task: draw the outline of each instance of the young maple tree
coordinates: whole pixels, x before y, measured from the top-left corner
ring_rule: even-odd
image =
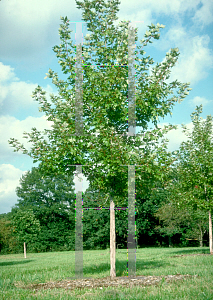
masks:
[[[52,130],[46,130],[42,133],[33,128],[31,133],[25,133],[25,137],[34,144],[29,151],[13,137],[9,142],[17,151],[21,150],[26,154],[33,158],[34,162],[41,161],[40,166],[44,173],[50,172],[54,174],[69,172],[73,172],[73,165],[83,165],[83,173],[88,179],[92,189],[101,191],[107,198],[100,198],[100,205],[110,205],[112,218],[111,230],[115,232],[113,217],[114,205],[123,205],[128,193],[128,177],[126,165],[138,165],[135,181],[143,183],[143,174],[154,171],[158,177],[163,177],[162,170],[158,165],[166,167],[170,162],[166,152],[166,144],[164,140],[161,145],[159,139],[174,126],[168,126],[161,129],[157,127],[158,118],[163,117],[171,112],[175,103],[184,99],[190,90],[189,83],[182,83],[176,80],[166,84],[172,68],[177,61],[179,54],[178,48],[172,49],[167,53],[164,61],[153,66],[150,74],[149,70],[155,61],[142,49],[154,40],[160,38],[159,30],[165,26],[151,24],[145,34],[140,46],[134,51],[134,44],[137,39],[137,29],[132,28],[130,21],[121,23],[115,27],[114,21],[118,19],[116,15],[120,1],[116,0],[106,1],[102,0],[76,1],[77,7],[83,10],[83,19],[86,23],[89,34],[86,35],[83,50],[81,45],[73,45],[70,34],[68,17],[63,18],[59,31],[61,44],[52,48],[58,58],[63,73],[67,75],[67,80],[60,80],[57,73],[49,69],[47,77],[52,78],[52,82],[58,89],[58,95],[50,95],[52,104],[48,102],[45,93],[39,85],[33,93],[33,98],[41,104],[40,110],[46,113],[48,121],[53,121]],[[111,266],[111,276],[115,277],[115,260]],[[137,125],[141,127],[140,135],[135,135],[134,130]],[[156,127],[152,130],[148,130],[148,122],[153,122]],[[114,240],[111,245],[116,245]]]
[[[191,115],[193,126],[192,132],[189,131],[185,125],[183,125],[183,131],[188,136],[188,140],[182,143],[178,155],[179,163],[177,164],[178,182],[172,185],[173,195],[176,200],[180,206],[188,207],[187,206],[193,207],[196,212],[197,209],[208,212],[209,216],[209,240],[210,254],[213,254],[212,243],[212,217],[213,203],[212,199],[213,195],[213,119],[211,115],[208,115],[204,121],[200,115],[202,112],[202,105],[196,107],[196,110]]]

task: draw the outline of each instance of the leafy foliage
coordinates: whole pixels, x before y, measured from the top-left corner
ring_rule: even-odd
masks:
[[[137,201],[136,202],[136,221],[138,238],[138,242],[141,246],[154,245],[159,244],[161,240],[160,234],[156,233],[155,228],[158,224],[158,219],[155,215],[159,207],[163,204],[165,200],[166,194],[159,183],[154,185],[146,194],[144,192],[140,191],[137,192],[136,197]]]
[[[101,0],[81,1],[76,1],[77,7],[83,10],[83,19],[87,24],[88,34],[85,38],[86,42],[81,53],[81,46],[73,44],[71,40],[68,17],[61,17],[62,23],[59,29],[61,44],[53,48],[66,80],[60,80],[58,74],[50,69],[46,75],[58,89],[57,95],[50,94],[50,104],[47,100],[46,93],[39,85],[35,90],[32,96],[40,105],[40,110],[46,114],[47,120],[53,122],[52,129],[40,132],[34,127],[30,133],[24,133],[24,137],[33,144],[29,152],[17,139],[11,138],[8,143],[17,151],[21,151],[33,158],[34,162],[40,161],[40,170],[44,176],[55,176],[74,173],[74,165],[83,165],[83,173],[89,181],[92,190],[101,192],[103,197],[99,198],[99,205],[109,206],[110,195],[117,206],[125,206],[128,193],[128,178],[127,165],[137,165],[136,180],[139,189],[143,190],[143,184],[147,182],[147,188],[153,185],[153,181],[162,181],[172,162],[173,156],[167,153],[167,140],[159,140],[175,126],[170,125],[160,129],[157,125],[159,118],[171,113],[173,106],[184,99],[190,90],[189,83],[182,83],[176,80],[169,83],[164,82],[170,77],[171,70],[178,60],[179,52],[178,48],[171,49],[167,54],[164,61],[153,66],[155,61],[145,54],[144,47],[160,38],[160,29],[165,26],[151,24],[148,28],[135,53],[135,66],[136,76],[132,75],[132,66],[129,51],[131,47],[130,36],[138,40],[137,30],[130,27],[128,22],[123,21],[115,27],[114,21],[118,19],[117,15],[119,0],[106,1]],[[34,207],[37,211],[37,216],[41,223],[50,218],[52,209],[59,215],[58,202],[51,202],[49,207],[48,200],[44,199],[45,205]],[[135,104],[128,103],[130,86],[128,86],[133,76],[135,83]],[[127,132],[130,125],[141,126],[140,135],[130,136]],[[79,112],[82,108],[83,133],[79,134],[77,128],[81,125]],[[135,111],[135,124],[131,124],[130,116]],[[88,239],[88,245],[96,245],[99,239],[91,241]],[[148,130],[148,122],[153,122],[155,128]],[[88,222],[85,234],[89,236],[90,225]],[[53,234],[52,239],[57,232],[51,227]],[[104,215],[100,219],[100,224],[105,217],[104,213],[99,213]],[[79,83],[82,74],[83,69],[83,81]],[[107,237],[100,232],[99,237]],[[54,221],[58,222],[56,216]],[[142,200],[147,196],[143,195]],[[41,214],[44,216],[41,221]],[[48,206],[48,210],[44,209]]]
[[[14,232],[18,237],[21,242],[26,242],[27,244],[30,242],[34,243],[37,239],[37,237],[41,229],[39,220],[37,220],[32,210],[30,209],[26,209],[28,210],[15,210],[17,211],[13,213],[12,219],[12,223],[14,227]]]
[[[16,151],[22,150],[36,161],[41,161],[42,172],[65,173],[69,169],[73,170],[73,166],[68,169],[67,165],[81,164],[86,165],[89,159],[90,167],[85,167],[83,172],[95,189],[101,189],[106,194],[113,191],[113,195],[123,197],[127,192],[127,172],[123,171],[120,165],[137,164],[144,168],[151,167],[143,162],[147,158],[146,151],[148,146],[157,142],[172,126],[160,130],[159,128],[146,132],[148,122],[152,121],[157,126],[157,119],[171,112],[172,108],[177,101],[181,101],[188,94],[189,85],[174,81],[168,84],[164,80],[169,78],[171,69],[177,61],[179,54],[178,49],[172,49],[166,56],[165,61],[152,68],[152,75],[147,74],[154,61],[148,55],[146,58],[144,48],[147,44],[160,37],[160,29],[165,26],[158,24],[149,26],[136,53],[136,126],[142,126],[141,134],[145,138],[127,137],[128,119],[128,88],[127,84],[129,76],[128,71],[128,22],[121,22],[118,26],[114,26],[113,22],[118,19],[117,14],[119,1],[115,0],[107,3],[95,0],[82,2],[76,1],[77,7],[83,9],[83,19],[87,24],[89,34],[85,37],[86,41],[83,51],[83,80],[82,84],[83,96],[83,109],[84,131],[87,135],[75,136],[75,74],[76,58],[72,55],[79,50],[73,44],[70,37],[69,21],[67,17],[63,18],[59,31],[61,44],[52,48],[58,58],[63,73],[67,75],[67,80],[59,80],[58,74],[50,69],[47,75],[58,89],[58,95],[50,95],[53,107],[48,102],[44,92],[39,85],[33,93],[33,98],[40,103],[41,109],[53,124],[53,129],[43,131],[49,141],[34,127],[31,133],[25,133],[25,137],[34,144],[30,152],[14,138],[9,141]],[[137,29],[132,32],[137,42]],[[160,147],[157,156],[161,154]],[[114,183],[119,177],[119,182]],[[140,53],[142,59],[138,58]]]
[[[57,250],[62,249],[66,250],[74,247],[74,234],[75,220],[74,215],[75,195],[73,185],[73,176],[66,175],[50,176],[44,176],[39,168],[32,168],[32,171],[22,176],[20,180],[20,187],[17,187],[16,191],[18,198],[19,196],[17,207],[11,211],[16,215],[19,211],[26,210],[31,212],[34,214],[40,225],[40,231],[35,241],[34,239],[34,246],[37,251]]]
[[[155,216],[159,218],[161,225],[159,225],[155,228],[158,232],[165,233],[169,236],[172,236],[179,233],[181,239],[184,241],[184,239],[191,240],[197,240],[202,247],[203,245],[203,237],[208,228],[208,214],[200,209],[194,210],[190,207],[186,208],[183,208],[173,202],[168,202],[161,206],[158,210]]]
[[[103,193],[97,191],[93,191],[89,187],[83,196],[84,206],[89,209],[84,209],[83,218],[83,243],[84,249],[104,249],[109,247],[109,242],[110,216],[110,212],[107,205],[99,206],[100,198],[103,198]],[[122,248],[127,248],[128,211],[121,208],[116,210],[115,213],[116,240],[117,247]],[[94,208],[100,208],[95,210]],[[127,208],[127,201],[126,206]]]
[[[202,240],[202,236],[206,229],[207,212],[212,212],[213,204],[212,200],[213,190],[213,133],[212,129],[213,127],[212,116],[210,115],[204,120],[199,116],[202,112],[202,105],[196,108],[196,109],[191,115],[193,126],[192,133],[183,125],[183,130],[188,137],[187,141],[182,143],[179,150],[176,155],[177,159],[176,163],[172,167],[172,171],[174,175],[167,184],[167,188],[169,192],[168,203],[160,209],[158,215],[168,227],[163,229],[168,231],[170,229],[172,232],[172,224],[178,225],[180,231],[180,224],[190,222],[190,229],[185,232],[186,235],[199,237],[200,242]]]
[[[0,248],[1,254],[6,253],[8,253],[19,252],[20,248],[20,243],[17,236],[15,236],[13,230],[14,228],[11,221],[11,213],[6,213],[8,214],[1,214],[0,217]],[[21,250],[23,250],[23,244],[21,244]]]
[[[211,115],[208,115],[205,121],[199,116],[202,112],[202,106],[197,106],[195,112],[191,113],[191,118],[194,126],[191,134],[184,125],[183,127],[184,131],[188,137],[188,141],[181,144],[179,158],[180,162],[178,166],[178,173],[180,177],[180,187],[183,193],[182,194],[187,202],[189,204],[193,204],[194,206],[207,211],[212,211],[213,205],[212,197],[213,195],[213,119]]]

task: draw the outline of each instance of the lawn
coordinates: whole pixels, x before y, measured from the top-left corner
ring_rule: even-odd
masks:
[[[137,250],[137,254],[136,275],[153,276],[182,274],[197,275],[197,276],[181,280],[173,281],[170,284],[163,280],[158,285],[135,287],[129,288],[125,287],[111,288],[113,287],[104,288],[75,290],[55,289],[35,290],[22,288],[31,284],[43,283],[51,281],[65,280],[71,277],[75,278],[75,256],[74,251],[66,252],[32,253],[27,254],[27,258],[25,260],[22,254],[0,255],[0,299],[49,299],[144,299],[160,299],[164,300],[169,299],[213,299],[213,256],[209,255],[191,255],[194,254],[209,254],[209,249],[205,247],[203,248],[143,248]],[[92,251],[84,251],[84,277],[93,278],[101,278],[109,276],[110,272],[109,250],[96,250]],[[116,257],[116,276],[127,276],[127,255],[126,250],[117,250]]]

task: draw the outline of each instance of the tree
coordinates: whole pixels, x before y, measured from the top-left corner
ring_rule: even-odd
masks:
[[[200,247],[203,247],[203,237],[207,229],[208,221],[207,215],[204,211],[199,209],[195,210],[191,207],[186,208],[179,205],[175,201],[171,202],[168,202],[161,206],[155,214],[163,224],[163,226],[159,225],[155,229],[161,233],[166,233],[170,238],[170,244],[171,242],[171,237],[176,234],[181,234],[181,239],[191,240],[195,240],[199,241]]]
[[[111,223],[114,218],[114,212],[112,208],[116,205],[122,206],[128,194],[128,184],[127,165],[141,165],[138,169],[141,173],[154,168],[160,177],[160,169],[154,165],[154,160],[166,164],[164,146],[155,147],[156,151],[151,147],[167,132],[174,127],[170,126],[161,129],[157,127],[158,118],[169,114],[176,102],[182,100],[188,93],[189,83],[182,84],[176,80],[168,84],[164,81],[170,77],[171,68],[175,65],[179,55],[178,48],[172,49],[166,56],[165,61],[154,66],[150,75],[147,70],[155,63],[150,56],[145,57],[145,51],[141,49],[154,39],[160,39],[159,30],[165,26],[151,24],[145,34],[141,44],[135,54],[132,47],[137,39],[137,29],[132,28],[130,22],[122,22],[117,27],[113,23],[117,18],[119,0],[106,1],[102,0],[83,1],[85,2],[76,1],[77,7],[83,9],[83,19],[87,24],[87,28],[90,33],[85,38],[86,42],[82,51],[81,45],[74,46],[70,38],[69,21],[67,17],[63,18],[59,31],[61,44],[52,48],[58,58],[63,73],[67,75],[67,80],[59,80],[58,74],[50,69],[47,75],[58,88],[58,95],[50,95],[54,107],[47,101],[45,93],[39,85],[33,93],[33,98],[40,103],[42,111],[48,116],[48,120],[53,122],[53,130],[45,130],[43,135],[34,127],[31,133],[25,133],[25,137],[34,144],[29,151],[14,138],[9,141],[16,151],[21,150],[36,161],[41,161],[41,167],[44,172],[60,173],[73,172],[71,165],[88,165],[82,169],[84,174],[88,179],[92,189],[102,191],[108,198],[107,203],[111,208]],[[135,125],[142,127],[141,136],[134,136]],[[111,266],[111,277],[115,277],[115,260]],[[155,129],[147,131],[150,120],[155,124]],[[137,81],[136,85],[133,73],[135,65]],[[113,237],[116,230],[110,224]],[[99,205],[103,204],[107,198],[100,200]],[[76,50],[76,59],[72,56],[75,51],[71,49]],[[131,58],[136,54],[135,63]],[[111,245],[115,246],[115,241],[111,241]],[[115,257],[115,252],[111,250],[111,254]],[[142,55],[142,60],[136,55]],[[43,136],[48,136],[48,142]],[[138,90],[135,92],[135,84]]]
[[[13,228],[11,220],[11,213],[9,212],[9,213],[0,215],[0,250],[2,254],[14,253],[19,251],[20,249],[20,244],[17,238],[13,233]]]
[[[12,223],[14,227],[14,233],[18,236],[19,240],[23,242],[24,244],[24,255],[26,259],[26,244],[32,242],[30,241],[36,240],[38,234],[40,230],[40,225],[39,220],[37,220],[31,209],[27,209],[29,210],[18,210],[13,214],[12,219]]]
[[[185,125],[183,125],[183,132],[188,136],[188,140],[182,143],[177,157],[179,161],[176,166],[178,175],[178,180],[170,186],[173,191],[173,196],[180,205],[187,207],[192,207],[195,211],[198,209],[209,213],[209,241],[210,253],[213,254],[212,245],[212,219],[211,219],[213,204],[212,200],[213,192],[213,125],[213,120],[211,115],[208,115],[204,121],[200,115],[202,112],[202,105],[196,107],[196,110],[191,115],[193,126],[192,132],[189,131]]]
[[[37,168],[33,168],[21,177],[20,182],[20,186],[16,188],[16,193],[18,197],[18,202],[15,206],[20,209],[31,209],[33,212],[37,220],[39,220],[41,229],[33,248],[39,251],[58,250],[62,249],[66,250],[74,248],[73,241],[74,237],[75,217],[75,195],[73,177],[66,174],[57,176],[52,174],[44,176],[39,167]]]

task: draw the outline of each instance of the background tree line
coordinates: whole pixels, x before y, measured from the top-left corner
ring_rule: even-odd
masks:
[[[73,174],[55,177],[53,176],[43,176],[39,167],[31,170],[21,177],[20,182],[20,187],[16,187],[16,193],[18,197],[18,203],[9,213],[0,215],[0,241],[1,253],[15,253],[23,251],[23,241],[27,241],[27,252],[62,251],[75,249],[75,194],[74,189]],[[166,185],[149,177],[149,174],[143,174],[143,189],[136,183],[136,230],[137,244],[139,247],[150,246],[201,246],[208,245],[208,214],[203,210],[196,207],[188,207],[176,205],[179,202],[172,201],[174,194],[174,183],[171,188]],[[109,210],[104,207],[97,210],[92,209],[99,207],[100,200],[103,198],[102,192],[93,190],[89,187],[83,194],[83,206],[91,209],[84,210],[83,217],[83,245],[84,249],[104,249],[109,248],[110,232],[110,217]],[[115,210],[116,234],[116,242],[117,248],[127,249],[128,210]],[[178,174],[177,168],[173,167],[167,181],[168,182],[177,182]],[[127,197],[123,202],[125,207],[129,206]]]

